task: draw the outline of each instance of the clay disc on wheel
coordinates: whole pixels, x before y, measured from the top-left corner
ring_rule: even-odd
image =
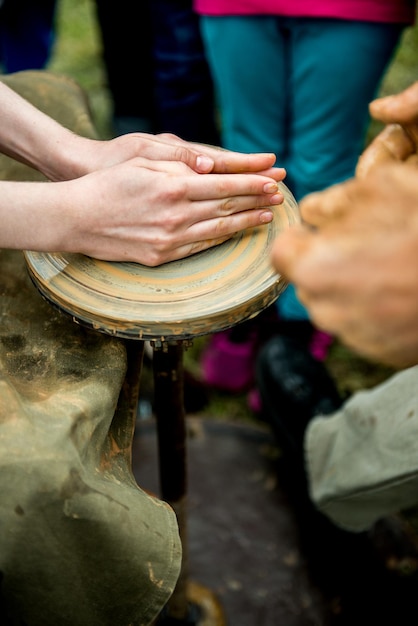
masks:
[[[161,341],[190,338],[222,330],[254,316],[274,301],[286,284],[271,266],[270,252],[273,239],[290,225],[299,221],[298,207],[289,190],[281,183],[285,198],[284,204],[274,208],[274,219],[269,225],[255,228],[239,234],[222,244],[187,258],[152,268],[140,264],[101,261],[81,254],[25,252],[29,272],[34,283],[45,298],[70,315],[78,322],[105,333],[132,339]]]

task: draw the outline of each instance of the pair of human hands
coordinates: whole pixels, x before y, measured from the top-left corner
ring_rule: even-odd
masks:
[[[277,183],[286,175],[284,169],[274,167],[275,158],[273,154],[240,154],[208,146],[188,143],[173,135],[148,135],[139,133],[122,136],[106,142],[83,140],[82,160],[77,163],[87,175],[62,183],[71,187],[70,196],[79,195],[82,212],[79,233],[73,232],[71,245],[86,254],[108,260],[130,260],[153,266],[190,255],[222,242],[241,230],[269,223],[273,218],[271,207],[284,201]],[[65,250],[65,231],[58,249]],[[102,211],[96,211],[99,202]]]
[[[33,149],[34,159],[25,161],[43,172],[54,184],[3,182],[0,204],[1,227],[0,246],[43,251],[78,252],[103,260],[136,262],[153,266],[191,255],[223,242],[239,231],[269,223],[273,218],[272,207],[284,201],[278,184],[286,175],[284,169],[273,167],[276,157],[272,154],[239,154],[208,146],[188,143],[172,135],[130,134],[107,141],[99,141],[75,135],[55,125],[51,125],[51,139],[40,154]],[[24,150],[14,151],[18,157]]]
[[[239,154],[208,146],[189,143],[173,135],[153,135],[134,133],[106,141],[100,141],[75,134],[34,106],[0,80],[0,104],[3,122],[0,129],[0,151],[5,154],[38,170],[54,183],[0,181],[0,247],[44,251],[78,252],[105,260],[137,262],[153,266],[186,256],[220,243],[243,229],[269,223],[273,218],[272,207],[284,201],[278,184],[285,176],[285,170],[274,167],[274,154]]]
[[[308,309],[315,325],[337,336],[350,347],[364,356],[399,367],[409,366],[418,362],[418,132],[418,82],[399,94],[376,100],[370,104],[371,116],[387,125],[360,157],[355,178],[305,198],[300,206],[305,224],[281,234],[273,247],[273,262],[277,270],[296,286],[299,297]]]

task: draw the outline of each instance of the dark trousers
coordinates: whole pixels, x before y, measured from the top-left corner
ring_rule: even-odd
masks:
[[[96,0],[98,20],[102,32],[104,61],[107,69],[109,87],[113,98],[115,116],[146,117],[152,120],[153,132],[170,132],[190,141],[219,144],[215,113],[212,80],[206,60],[200,33],[198,17],[193,11],[191,1],[179,0],[143,0],[137,3],[130,0],[120,0],[116,3],[110,3],[106,0]]]
[[[25,70],[36,69],[43,69],[49,60],[55,36],[54,20],[55,16],[56,0],[5,0],[0,9],[0,59],[4,72],[9,73]]]

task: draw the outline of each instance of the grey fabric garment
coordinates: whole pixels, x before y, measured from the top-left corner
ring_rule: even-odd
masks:
[[[338,525],[348,530],[361,531],[369,528],[382,517],[418,504],[418,365],[398,373],[381,385],[373,389],[357,393],[336,413],[331,416],[315,418],[310,424],[305,435],[305,449],[311,497],[321,511]]]
[[[145,626],[151,623],[170,597],[178,578],[181,562],[181,545],[175,513],[167,504],[143,491],[135,482],[130,466],[134,416],[115,409],[124,379],[127,363],[125,346],[122,341],[85,329],[44,301],[29,279],[22,252],[0,250],[0,623],[5,626],[20,624],[27,626]],[[73,81],[44,72],[23,72],[4,77],[5,82],[32,102],[75,132],[94,137],[85,95]],[[42,180],[40,173],[0,155],[0,180]]]
[[[130,466],[130,443],[133,431],[132,424],[119,422],[114,414],[126,367],[126,355],[122,342],[82,328],[44,302],[28,278],[21,253],[0,251],[0,514],[0,623],[15,625],[17,618],[29,626],[136,626],[149,624],[161,610],[173,591],[180,570],[181,548],[175,514],[168,505],[141,490],[133,479]]]

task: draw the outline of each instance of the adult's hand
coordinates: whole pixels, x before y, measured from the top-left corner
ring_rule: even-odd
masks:
[[[375,170],[365,179],[355,179],[307,197],[301,204],[302,214],[316,224],[316,228],[305,226],[292,228],[278,237],[273,247],[273,262],[278,271],[296,286],[299,297],[307,307],[315,324],[338,337],[357,352],[373,359],[397,366],[407,366],[418,363],[418,180],[415,169],[405,164],[396,164]]]
[[[404,91],[398,94],[377,99],[370,104],[369,109],[373,118],[386,124],[385,128],[377,136],[363,153],[359,159],[356,171],[356,177],[365,177],[374,169],[378,168],[386,163],[405,162],[418,167],[418,81]]]

